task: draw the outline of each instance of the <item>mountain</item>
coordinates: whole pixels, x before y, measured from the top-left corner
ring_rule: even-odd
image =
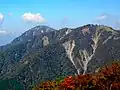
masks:
[[[27,31],[20,36],[15,39],[9,44],[0,47],[0,80],[12,79],[16,79],[18,81],[23,85],[25,90],[29,90],[36,84],[43,81],[48,80],[53,80],[61,76],[63,76],[79,74],[94,73],[99,71],[99,68],[114,61],[119,60],[120,60],[120,31],[114,29],[110,27],[102,25],[95,25],[89,24],[83,26],[72,29],[73,28],[65,28],[58,30],[45,26],[37,26]]]

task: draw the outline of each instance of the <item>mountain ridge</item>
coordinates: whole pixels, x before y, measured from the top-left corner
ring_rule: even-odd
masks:
[[[44,26],[38,30],[38,26],[27,31],[17,38],[15,39],[9,44],[5,46],[1,46],[0,49],[0,80],[11,78],[15,78],[24,85],[25,89],[25,90],[29,90],[31,89],[31,85],[38,83],[45,80],[53,80],[60,76],[74,75],[77,74],[94,73],[101,67],[106,64],[120,59],[120,31],[115,30],[112,28],[107,26],[101,25],[95,25],[89,24],[83,26],[71,29],[72,28],[65,28],[58,30],[53,29],[51,28],[47,31],[48,26]],[[36,33],[34,36],[33,31],[36,31],[37,35]],[[45,33],[40,31],[45,30]]]

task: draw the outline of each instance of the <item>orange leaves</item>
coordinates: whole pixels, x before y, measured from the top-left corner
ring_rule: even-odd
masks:
[[[35,87],[35,90],[51,90],[57,88],[57,86],[56,82],[54,81],[50,82],[52,81],[46,81],[48,82],[41,83]],[[58,90],[59,89],[57,89],[57,90]]]

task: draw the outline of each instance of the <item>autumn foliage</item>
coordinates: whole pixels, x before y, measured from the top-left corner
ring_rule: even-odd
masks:
[[[42,83],[41,83],[36,86],[35,86],[34,90],[120,90],[120,63],[114,63],[111,65],[107,65],[98,72],[99,73],[93,74],[89,74],[74,76],[69,76],[63,79],[61,83],[60,81],[59,83],[56,81],[49,81]]]

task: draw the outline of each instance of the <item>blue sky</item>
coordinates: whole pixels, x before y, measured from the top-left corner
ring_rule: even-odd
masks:
[[[115,28],[119,28],[120,18],[120,0],[1,0],[0,3],[0,15],[2,15],[2,17],[0,17],[0,38],[4,36],[8,37],[11,37],[10,40],[5,39],[4,41],[0,39],[0,45],[3,44],[7,43],[15,37],[19,35],[30,28],[35,26],[38,25],[46,25],[50,26],[54,28],[71,27],[77,27],[85,24],[92,23],[98,23],[107,25],[111,26]]]

